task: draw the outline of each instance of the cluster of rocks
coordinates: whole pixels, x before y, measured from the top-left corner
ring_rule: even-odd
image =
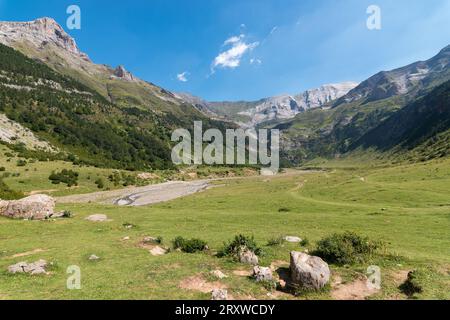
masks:
[[[20,262],[14,265],[9,266],[8,268],[8,272],[14,274],[21,273],[25,273],[33,275],[47,274],[46,268],[48,265],[47,261],[43,260],[39,260],[33,263],[21,262]]]
[[[0,200],[0,216],[3,216],[14,219],[35,220],[43,220],[62,216],[54,213],[55,206],[55,201],[53,198],[46,195],[33,195],[20,200],[8,201],[4,201]]]
[[[319,257],[309,255],[306,253],[293,251],[290,255],[290,262],[289,287],[302,290],[317,291],[322,289],[327,285],[330,280],[331,274],[328,264]],[[253,270],[252,277],[256,282],[267,283],[275,282],[275,278],[273,274],[273,270],[269,267],[265,267],[259,266],[259,260],[257,255],[246,247],[240,249],[239,257],[239,261],[246,264],[253,265]],[[227,290],[220,289],[212,290],[212,300],[227,300]],[[216,270],[210,273],[221,280],[226,277],[221,271]],[[286,241],[297,243],[302,241],[297,237],[286,237]]]

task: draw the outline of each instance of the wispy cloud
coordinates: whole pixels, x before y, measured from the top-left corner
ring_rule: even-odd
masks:
[[[258,46],[260,42],[247,43],[245,40],[245,34],[240,35],[231,37],[224,42],[223,46],[228,48],[228,49],[220,53],[214,60],[211,67],[211,73],[213,74],[217,68],[229,69],[233,69],[239,67],[242,59],[245,54]]]
[[[186,71],[177,75],[177,79],[182,82],[188,82],[187,76],[188,77],[190,75],[188,71],[187,73]]]
[[[251,58],[250,60],[250,64],[260,65],[262,64],[262,60],[257,58]]]

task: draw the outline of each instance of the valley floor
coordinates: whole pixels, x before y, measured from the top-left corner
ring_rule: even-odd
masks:
[[[227,288],[233,299],[407,299],[399,289],[409,271],[419,268],[427,270],[427,278],[424,290],[417,298],[424,299],[450,299],[450,169],[450,159],[392,167],[333,167],[326,171],[251,178],[220,180],[212,182],[216,187],[185,197],[151,206],[123,207],[105,204],[86,203],[58,204],[58,209],[72,211],[75,217],[52,221],[15,221],[0,217],[0,299],[210,299],[211,288]],[[266,246],[268,240],[281,236],[296,236],[309,239],[308,249],[312,250],[322,237],[346,230],[353,231],[387,243],[385,251],[365,264],[348,267],[330,266],[333,274],[332,284],[326,292],[295,297],[279,291],[272,291],[248,278],[251,267],[207,253],[187,254],[174,251],[162,256],[152,256],[142,242],[145,236],[163,237],[165,245],[170,246],[174,237],[199,238],[207,241],[212,252],[219,250],[224,243],[238,234],[253,235],[266,252],[260,261],[263,266],[272,266],[282,278],[287,270],[290,251],[305,249],[296,244],[287,243],[277,247]],[[53,263],[49,276],[10,275],[7,271],[8,266],[21,261],[33,262],[41,258]],[[364,287],[364,278],[370,264],[381,267],[382,291],[368,292]],[[68,290],[66,269],[73,264],[81,268],[81,290]],[[110,221],[95,224],[84,219],[93,214],[106,214]],[[221,280],[213,278],[209,272],[219,269],[229,277]],[[94,254],[101,258],[95,261],[88,260]]]

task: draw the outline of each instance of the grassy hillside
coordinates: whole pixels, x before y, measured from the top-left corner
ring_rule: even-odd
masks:
[[[447,191],[450,187],[449,159],[418,164],[384,167],[362,167],[355,163],[348,167],[330,166],[328,171],[293,174],[284,176],[252,178],[217,182],[217,187],[193,196],[154,206],[137,208],[107,206],[94,204],[76,205],[58,205],[60,210],[70,210],[75,214],[75,218],[52,221],[14,221],[0,217],[0,299],[210,299],[210,294],[183,288],[183,281],[193,277],[228,288],[230,295],[238,299],[299,299],[310,298],[329,299],[336,293],[334,285],[323,293],[296,297],[276,291],[268,297],[268,289],[245,276],[251,267],[205,253],[187,254],[174,251],[162,257],[154,257],[139,245],[144,236],[162,236],[167,247],[176,236],[201,238],[208,242],[213,252],[220,249],[225,241],[240,233],[253,235],[265,252],[260,264],[267,266],[274,262],[283,271],[288,261],[290,251],[306,249],[296,244],[284,244],[280,246],[266,246],[269,239],[283,235],[291,235],[309,239],[308,249],[314,249],[318,240],[325,236],[346,230],[357,232],[386,243],[386,249],[366,263],[342,267],[332,264],[333,282],[340,277],[349,285],[364,275],[369,264],[381,267],[382,290],[369,299],[407,299],[399,288],[409,271],[417,269],[425,270],[424,292],[415,297],[422,299],[450,299],[448,288],[450,284],[449,234],[450,222],[449,217],[450,199]],[[5,267],[23,260],[34,261],[41,258],[54,262],[49,276],[8,275]],[[67,277],[66,268],[71,265],[80,265],[82,273],[82,290],[67,290],[65,285]],[[88,222],[83,218],[96,213],[107,214],[112,221],[99,224]],[[229,278],[222,280],[211,278],[210,270],[221,269]],[[87,259],[93,253],[102,258],[94,262]],[[132,229],[124,228],[125,223],[135,225]],[[131,240],[122,240],[127,235]]]
[[[35,132],[39,137],[47,140],[69,154],[74,154],[78,162],[97,166],[124,169],[139,169],[143,170],[171,168],[170,150],[171,146],[170,137],[172,130],[178,128],[192,128],[194,120],[203,120],[205,128],[213,127],[225,130],[225,125],[221,122],[210,120],[191,107],[181,105],[169,110],[163,103],[148,92],[141,93],[148,98],[141,103],[159,104],[164,106],[155,111],[136,106],[130,101],[120,100],[118,106],[107,101],[102,95],[71,78],[61,75],[43,64],[39,63],[8,47],[0,45],[0,111],[10,119],[16,121]],[[127,93],[134,96],[131,86],[125,89]]]

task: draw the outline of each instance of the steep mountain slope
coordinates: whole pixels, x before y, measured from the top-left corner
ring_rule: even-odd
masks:
[[[282,150],[285,157],[291,162],[300,163],[318,156],[327,157],[335,157],[350,151],[360,138],[389,118],[396,112],[404,107],[425,96],[435,87],[450,80],[449,64],[450,60],[450,47],[446,47],[437,55],[429,60],[412,64],[406,67],[387,72],[380,73],[363,82],[357,87],[332,104],[332,108],[327,110],[319,109],[311,110],[298,115],[294,119],[278,125],[277,128],[282,129]]]
[[[72,79],[59,74],[45,65],[28,58],[13,49],[0,44],[0,113],[4,113],[8,118],[33,131],[38,137],[43,138],[61,149],[77,156],[67,156],[71,159],[78,159],[85,163],[107,167],[140,169],[151,168],[171,168],[167,126],[162,126],[153,113],[135,108],[120,108],[110,103],[95,91]]]
[[[122,66],[115,68],[93,63],[86,54],[80,51],[74,39],[70,37],[56,21],[50,18],[42,18],[29,22],[0,22],[0,43],[15,48],[31,58],[40,60],[62,74],[72,77],[88,87],[93,89],[111,102],[119,106],[130,107],[136,107],[152,111],[161,115],[179,119],[182,122],[190,122],[191,117],[199,116],[199,112],[190,105],[185,105],[171,93],[148,82],[139,79],[130,73]]]
[[[440,84],[446,79],[450,77],[450,71],[449,67],[450,61],[450,45],[440,51],[438,55],[426,61],[421,61],[413,63],[407,66],[390,71],[384,71],[377,74],[368,79],[352,90],[347,94],[335,102],[334,104],[335,108],[343,103],[348,103],[358,101],[370,102],[388,98],[398,95],[409,94],[413,96],[425,88],[432,87]]]
[[[368,148],[375,148],[379,150],[384,151],[394,148],[410,150],[432,138],[440,134],[450,130],[450,80],[436,88],[427,95],[408,105],[394,114],[372,130],[367,133],[354,144],[351,149],[359,147]],[[444,150],[438,150],[444,155],[450,153],[450,145]]]

